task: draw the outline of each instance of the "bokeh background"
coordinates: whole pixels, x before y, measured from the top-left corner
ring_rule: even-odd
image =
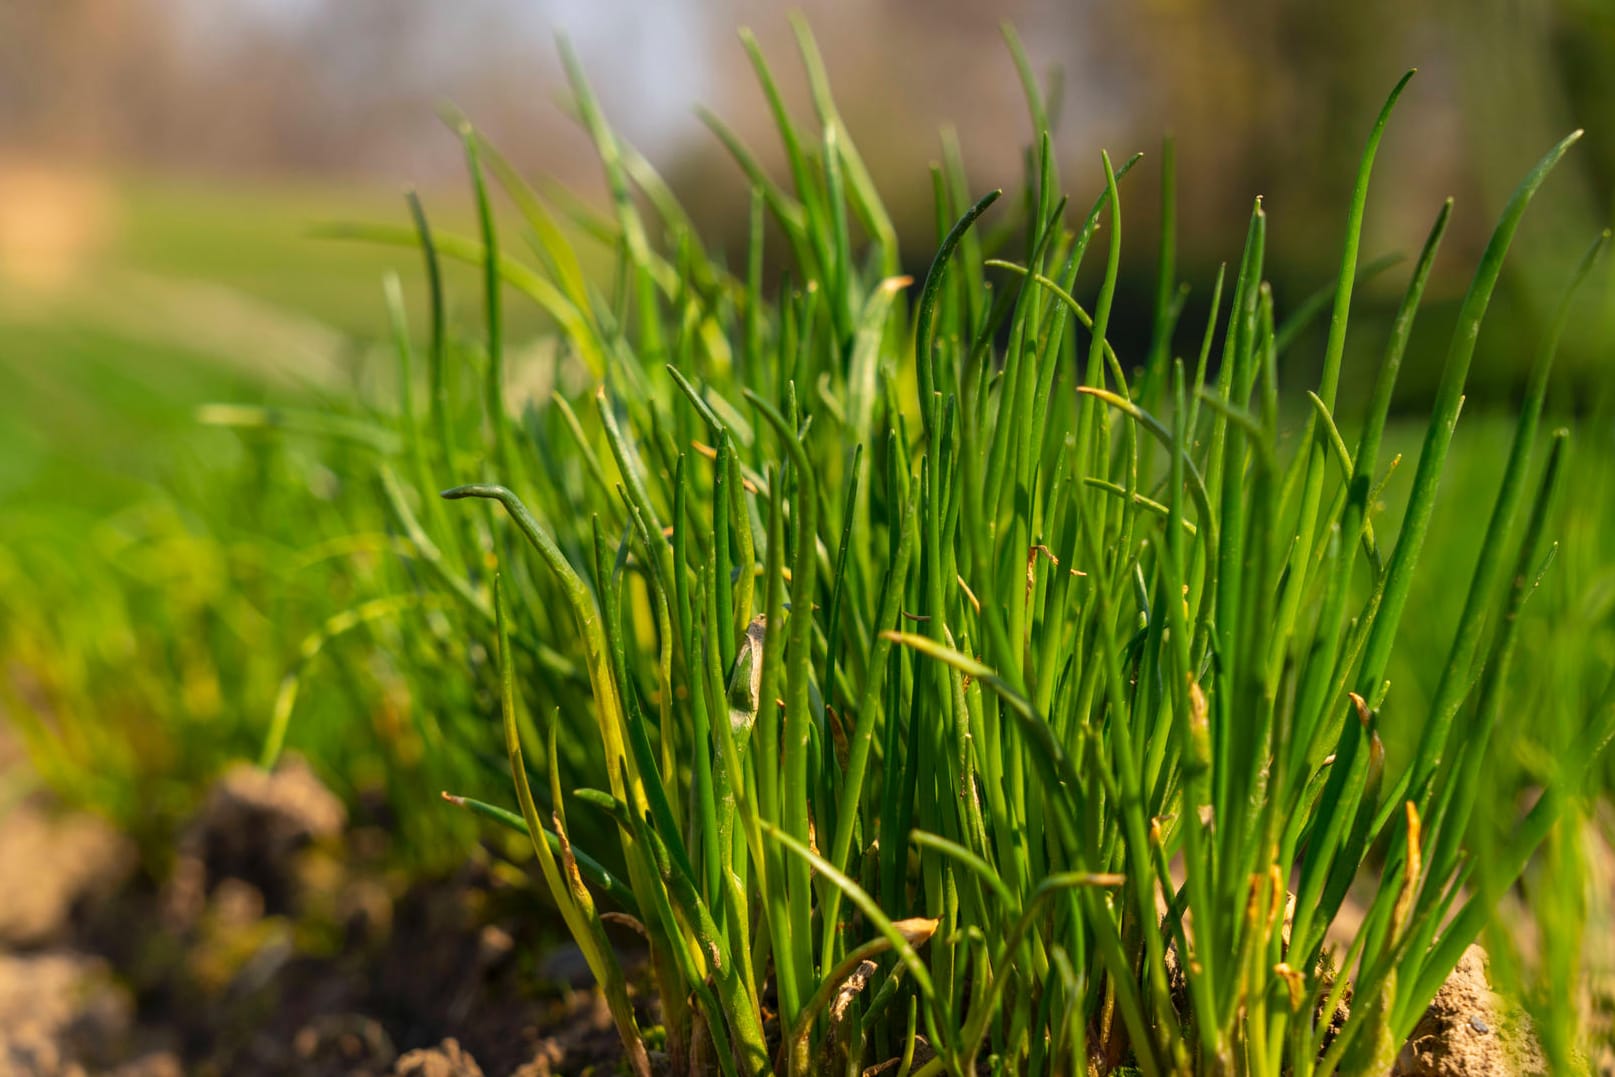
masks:
[[[460,149],[436,116],[442,104],[459,106],[526,170],[598,198],[597,166],[560,102],[556,33],[573,40],[615,125],[664,172],[714,242],[740,242],[746,193],[739,174],[694,111],[709,106],[775,165],[779,148],[734,29],[752,26],[800,104],[806,101],[782,8],[738,0],[599,3],[579,0],[11,0],[0,6],[0,279],[6,320],[162,339],[185,321],[186,347],[254,368],[328,360],[346,334],[374,333],[381,322],[372,268],[378,255],[308,240],[309,222],[336,217],[402,217],[401,187],[418,186],[440,213],[464,211]],[[1439,357],[1442,303],[1452,304],[1507,192],[1544,147],[1578,125],[1589,130],[1523,234],[1516,263],[1568,263],[1610,214],[1615,182],[1615,6],[1604,0],[1382,0],[1322,5],[1281,0],[1097,2],[1093,0],[806,0],[848,125],[899,218],[908,258],[922,268],[933,240],[927,167],[949,126],[979,187],[1011,181],[1031,133],[999,24],[1013,21],[1039,69],[1060,72],[1064,90],[1056,140],[1075,196],[1099,187],[1098,151],[1156,153],[1165,132],[1178,141],[1183,274],[1204,291],[1217,262],[1235,257],[1250,199],[1262,194],[1271,219],[1269,267],[1282,305],[1328,280],[1357,152],[1382,97],[1405,67],[1421,68],[1388,133],[1367,224],[1367,253],[1412,249],[1445,195],[1457,197],[1457,214],[1424,330]],[[1478,360],[1475,391],[1506,399],[1563,274],[1548,271],[1511,273]],[[1152,273],[1153,177],[1142,168],[1125,192],[1132,206],[1120,338],[1138,334]],[[1573,333],[1560,390],[1571,401],[1599,380],[1593,333]],[[1410,370],[1404,392],[1416,398],[1435,378],[1432,358]],[[1388,281],[1364,302],[1388,301],[1397,285]]]

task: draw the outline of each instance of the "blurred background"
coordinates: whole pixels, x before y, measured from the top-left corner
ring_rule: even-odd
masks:
[[[734,30],[752,25],[797,104],[807,103],[782,9],[742,0],[601,3],[573,0],[7,0],[0,20],[0,318],[159,341],[185,324],[185,348],[258,370],[328,361],[346,334],[374,334],[382,323],[376,283],[379,254],[307,239],[311,221],[354,217],[402,219],[401,187],[418,186],[438,213],[465,212],[460,147],[436,116],[443,104],[461,107],[522,168],[598,198],[598,171],[586,142],[560,105],[556,33],[572,39],[613,122],[669,179],[713,243],[738,244],[745,228],[745,183],[694,110],[707,105],[776,166],[779,146]],[[1421,68],[1387,134],[1368,214],[1365,253],[1413,252],[1444,196],[1455,195],[1458,209],[1421,334],[1431,341],[1403,382],[1410,398],[1429,391],[1445,334],[1440,311],[1454,302],[1504,198],[1543,149],[1578,125],[1590,132],[1532,213],[1514,262],[1565,267],[1610,215],[1615,186],[1615,6],[1604,0],[1448,0],[1318,5],[1277,0],[1146,0],[1122,5],[1083,0],[806,0],[846,120],[898,220],[908,259],[922,269],[935,241],[927,163],[939,156],[939,130],[951,124],[979,188],[1013,180],[1032,134],[999,23],[1014,22],[1039,70],[1060,72],[1064,98],[1056,137],[1073,197],[1086,200],[1102,183],[1097,151],[1156,155],[1165,132],[1177,139],[1183,276],[1204,293],[1219,261],[1235,258],[1251,198],[1262,194],[1270,217],[1270,271],[1282,307],[1329,280],[1356,156],[1381,99],[1406,67]],[[1564,272],[1510,273],[1477,363],[1475,392],[1506,400]],[[1142,168],[1129,183],[1128,278],[1117,335],[1140,336],[1153,273],[1154,169]],[[1593,333],[1573,333],[1559,383],[1566,402],[1598,383]],[[1387,279],[1364,303],[1392,303],[1399,283]]]

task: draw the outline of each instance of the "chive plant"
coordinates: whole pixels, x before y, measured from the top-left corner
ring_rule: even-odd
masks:
[[[1508,717],[1507,675],[1520,611],[1547,567],[1566,437],[1537,431],[1558,335],[1603,240],[1585,256],[1535,364],[1453,641],[1411,756],[1389,759],[1378,730],[1399,703],[1384,677],[1425,542],[1479,329],[1521,216],[1577,134],[1553,147],[1519,185],[1482,256],[1457,319],[1400,528],[1388,535],[1372,521],[1389,473],[1379,451],[1398,371],[1453,206],[1441,206],[1413,269],[1353,441],[1334,415],[1356,281],[1385,266],[1360,264],[1359,245],[1375,154],[1405,77],[1370,130],[1351,198],[1334,289],[1285,319],[1263,274],[1267,218],[1258,200],[1234,271],[1212,283],[1207,324],[1180,327],[1171,146],[1162,154],[1162,234],[1151,343],[1143,356],[1119,355],[1107,338],[1121,256],[1123,180],[1139,161],[1099,158],[1097,195],[1075,205],[1062,194],[1043,90],[1009,34],[1037,134],[1017,196],[971,192],[955,153],[932,171],[938,244],[923,281],[902,277],[894,226],[836,109],[812,37],[795,24],[814,115],[793,117],[755,40],[741,35],[783,144],[789,181],[777,182],[720,119],[704,117],[751,182],[749,251],[738,268],[709,253],[666,184],[607,124],[572,54],[562,46],[577,118],[595,144],[610,197],[604,212],[538,192],[458,117],[481,227],[476,237],[443,234],[413,197],[411,227],[344,226],[341,235],[416,247],[426,263],[430,325],[422,378],[395,287],[400,410],[375,420],[376,488],[408,553],[405,596],[373,615],[423,618],[435,641],[405,673],[422,693],[471,677],[482,709],[452,726],[483,761],[502,744],[517,811],[484,766],[448,798],[528,835],[551,898],[605,993],[633,1073],[652,1072],[646,1032],[606,925],[627,916],[645,936],[671,1073],[852,1073],[897,1058],[900,1073],[1382,1073],[1451,969],[1582,787],[1615,722],[1612,689],[1579,716],[1574,752],[1483,863],[1467,841],[1492,738]],[[512,407],[503,305],[512,294],[537,303],[556,325],[544,362],[553,392]],[[480,270],[484,332],[473,347],[450,340],[443,262]],[[1279,387],[1281,354],[1328,311],[1321,379],[1297,395]],[[1330,927],[1372,861],[1365,918],[1348,946],[1330,946]],[[496,227],[496,187],[521,216],[523,248]],[[589,276],[574,239],[610,253],[610,276]],[[1104,263],[1097,296],[1076,298],[1080,270]],[[765,254],[788,267],[777,290],[764,287]],[[271,759],[292,714],[287,702],[271,735]]]

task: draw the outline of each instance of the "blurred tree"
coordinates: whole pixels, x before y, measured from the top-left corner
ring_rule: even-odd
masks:
[[[1361,145],[1384,95],[1407,66],[1421,71],[1399,105],[1377,165],[1365,236],[1369,254],[1414,242],[1445,195],[1456,195],[1458,206],[1432,295],[1456,297],[1507,196],[1538,155],[1578,125],[1589,131],[1540,200],[1519,239],[1477,364],[1475,389],[1507,394],[1519,382],[1570,266],[1615,208],[1615,7],[1606,0],[1447,0],[1430,6],[1365,0],[1352,4],[1310,4],[1284,0],[1146,0],[1073,14],[1072,32],[1084,26],[1113,43],[1123,58],[1122,93],[1134,131],[1176,131],[1181,175],[1182,255],[1187,267],[1232,258],[1252,193],[1262,193],[1270,219],[1269,273],[1290,299],[1328,280]],[[1612,288],[1606,318],[1580,320],[1561,363],[1571,387],[1597,381],[1615,308]],[[1415,365],[1405,383],[1413,394],[1428,390],[1434,372],[1427,362]],[[1440,314],[1423,328],[1439,348]]]
[[[1615,4],[1607,0],[1440,0],[1422,5],[1380,0],[1325,5],[1292,0],[993,0],[804,0],[846,119],[914,252],[935,241],[925,162],[939,157],[938,128],[953,125],[977,190],[1012,180],[1031,132],[997,23],[1013,20],[1039,68],[1063,68],[1067,100],[1058,137],[1068,189],[1080,197],[1098,189],[1097,149],[1154,151],[1164,130],[1178,139],[1183,274],[1201,283],[1237,250],[1251,196],[1262,194],[1273,223],[1269,267],[1284,302],[1328,281],[1358,150],[1384,94],[1408,65],[1422,68],[1387,135],[1367,224],[1367,254],[1413,243],[1448,193],[1460,202],[1432,296],[1456,290],[1511,186],[1542,150],[1577,124],[1590,130],[1530,218],[1513,264],[1546,270],[1510,274],[1497,313],[1500,358],[1479,361],[1506,388],[1563,276],[1556,271],[1611,214],[1615,187]],[[459,150],[438,128],[435,106],[452,100],[489,131],[519,165],[580,187],[599,180],[569,119],[545,100],[559,85],[550,32],[566,25],[612,118],[667,171],[710,236],[735,243],[746,224],[744,183],[688,111],[699,99],[724,117],[768,163],[780,165],[778,142],[733,27],[753,21],[799,121],[812,125],[806,89],[783,16],[762,0],[670,0],[644,8],[558,0],[11,0],[0,4],[0,156],[32,155],[218,177],[316,177],[459,186]],[[1129,258],[1117,332],[1125,336],[1149,293],[1153,215],[1153,168],[1128,180]],[[1565,366],[1591,376],[1592,343],[1570,340]]]
[[[14,154],[29,151],[74,157],[97,156],[110,148],[122,152],[136,151],[140,130],[161,116],[172,95],[186,88],[176,72],[177,53],[171,21],[153,13],[147,0],[17,0],[0,5],[0,148]]]

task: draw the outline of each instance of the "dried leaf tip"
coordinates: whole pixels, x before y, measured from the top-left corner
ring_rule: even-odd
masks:
[[[928,918],[917,917],[892,922],[893,926],[910,946],[916,946],[923,945],[933,935],[939,924],[940,920]]]

